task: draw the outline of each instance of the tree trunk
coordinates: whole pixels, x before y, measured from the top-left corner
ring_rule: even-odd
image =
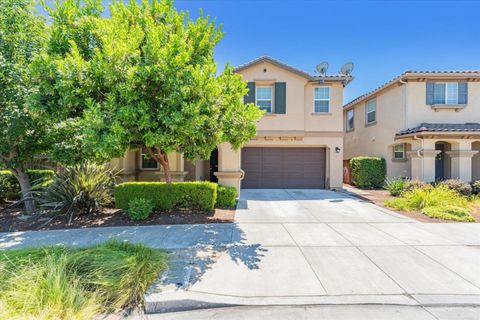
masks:
[[[171,184],[172,182],[170,171],[170,168],[168,159],[167,154],[165,154],[161,151],[159,151],[160,159],[160,164],[161,164],[164,171],[165,180],[167,184]]]
[[[152,150],[152,148],[144,146],[147,151],[152,158],[158,162],[162,166],[164,173],[165,181],[167,184],[171,184],[172,182],[170,171],[170,168],[167,154],[162,151],[159,147],[155,145],[156,153]]]
[[[22,198],[27,214],[31,215],[35,213],[35,203],[33,197],[31,185],[29,178],[26,172],[22,169],[15,168],[10,170],[19,182],[22,194]]]

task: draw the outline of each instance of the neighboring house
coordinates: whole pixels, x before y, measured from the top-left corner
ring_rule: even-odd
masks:
[[[178,181],[189,180],[208,180],[239,188],[342,188],[343,121],[342,117],[343,89],[352,80],[351,76],[340,75],[326,76],[311,75],[269,57],[263,56],[235,69],[248,83],[249,93],[245,98],[245,102],[252,102],[267,112],[257,124],[257,136],[238,151],[232,150],[229,144],[221,144],[212,154],[210,161],[200,160],[193,163],[184,160],[181,154],[171,153],[169,157],[173,178]],[[129,150],[125,157],[112,161],[112,165],[122,169],[127,180],[163,180],[163,175],[157,163],[149,159],[139,150]]]
[[[480,179],[480,99],[480,71],[454,71],[450,72],[408,71],[376,89],[355,99],[344,106],[344,125],[345,129],[344,146],[344,159],[348,160],[356,156],[378,156],[386,159],[388,178],[405,177],[421,179],[428,182],[452,178],[457,178],[468,181]]]

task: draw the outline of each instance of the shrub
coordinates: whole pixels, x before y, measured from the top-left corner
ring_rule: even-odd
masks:
[[[152,201],[156,210],[164,211],[178,208],[195,209],[205,211],[212,211],[216,202],[217,194],[217,184],[209,182],[175,182],[171,184],[167,184],[162,182],[126,182],[116,186],[114,191],[116,208],[127,210],[129,202],[133,199],[140,198],[148,199]]]
[[[474,217],[470,213],[469,209],[456,206],[445,206],[443,207],[433,206],[424,208],[421,212],[426,215],[432,218],[436,218],[440,219],[457,221],[462,222],[473,222],[475,221]]]
[[[21,191],[19,183],[15,177],[10,171],[6,170],[0,170],[0,185],[6,195],[5,198],[11,200],[16,200],[20,199],[20,195]],[[32,189],[36,188],[37,185],[41,185],[47,181],[52,180],[55,174],[54,170],[27,170],[27,175],[29,176],[30,182],[32,185]]]
[[[419,211],[425,214],[431,214],[439,217],[441,213],[445,219],[451,218],[450,215],[459,215],[459,210],[462,210],[470,216],[471,208],[471,204],[467,197],[462,196],[453,190],[444,185],[441,184],[435,187],[419,187],[403,193],[400,197],[384,201],[386,205],[392,208],[404,211]],[[427,209],[427,208],[435,207],[437,209]]]
[[[353,184],[361,188],[378,188],[382,187],[386,177],[386,164],[385,159],[377,157],[355,157],[350,160],[350,164],[352,175],[352,180]]]
[[[392,196],[397,196],[401,195],[404,191],[405,183],[406,183],[404,179],[400,177],[392,179],[387,178],[385,182],[385,189],[389,191]]]
[[[137,198],[129,201],[129,203],[127,211],[127,215],[133,220],[144,220],[148,218],[153,211],[154,210],[154,206],[153,201],[143,198]]]
[[[470,196],[472,192],[472,187],[470,184],[466,183],[459,179],[450,179],[440,182],[440,184],[444,185],[453,190],[464,196]]]
[[[217,200],[215,206],[221,208],[231,208],[235,207],[236,203],[236,199],[237,195],[236,188],[227,186],[218,185],[217,190]]]
[[[1,203],[5,202],[7,193],[2,184],[0,184],[0,203]]]
[[[414,179],[412,180],[406,181],[404,185],[404,192],[412,191],[415,189],[431,188],[432,187],[431,185],[420,180]]]
[[[145,291],[167,265],[167,256],[164,251],[147,248],[143,245],[117,241],[109,241],[98,246],[80,249],[72,249],[62,246],[11,250],[0,253],[0,319],[102,319],[105,314],[127,306],[134,307],[142,302]]]
[[[115,173],[104,166],[87,163],[65,168],[63,172],[57,175],[53,181],[44,192],[40,192],[39,201],[43,208],[50,209],[67,215],[70,223],[75,215],[90,214],[99,211],[104,207],[112,203],[113,199],[112,195],[115,177]]]
[[[472,183],[472,192],[476,194],[480,193],[480,180],[478,180]]]

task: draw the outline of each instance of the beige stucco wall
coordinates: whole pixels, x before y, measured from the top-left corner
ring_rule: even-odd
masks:
[[[262,62],[247,69],[240,72],[246,82],[253,81],[260,85],[272,85],[276,82],[286,82],[286,114],[265,114],[263,118],[258,122],[257,131],[273,131],[277,130],[294,131],[342,131],[343,86],[340,82],[327,83],[311,82],[307,79],[289,71],[267,62]],[[315,86],[327,86],[331,88],[330,93],[330,113],[326,114],[313,114],[313,91]]]
[[[354,130],[346,132],[344,138],[344,159],[347,160],[357,156],[373,156],[382,157],[386,159],[388,177],[410,176],[410,160],[402,161],[397,161],[393,160],[393,146],[399,143],[394,140],[396,133],[404,128],[406,123],[405,102],[405,85],[400,86],[396,85],[383,91],[375,96],[377,109],[376,114],[377,120],[375,124],[366,125],[366,100],[354,105],[350,109],[354,108]],[[346,120],[347,110],[344,110],[343,117],[343,125],[346,129]],[[411,146],[407,145],[407,149]]]
[[[457,111],[450,109],[433,109],[428,105],[426,103],[426,82],[421,82],[409,81],[407,85],[408,95],[407,106],[408,106],[406,127],[409,128],[417,126],[423,122],[432,123],[455,123],[480,122],[480,82],[468,82],[468,103],[466,107]],[[438,82],[442,80],[434,80]],[[458,79],[461,80],[465,81],[465,79]]]
[[[137,149],[129,149],[123,158],[116,158],[109,162],[108,166],[116,170],[119,170],[123,181],[164,181],[164,176],[162,168],[156,169],[141,169],[140,166],[141,159],[140,158],[140,151]],[[187,173],[184,170],[184,164],[183,155],[172,151],[168,156],[172,178],[175,181],[183,181]]]

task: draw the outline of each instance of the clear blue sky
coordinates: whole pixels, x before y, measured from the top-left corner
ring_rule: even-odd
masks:
[[[267,55],[309,72],[313,72],[315,65],[323,60],[330,63],[329,73],[336,73],[343,63],[350,61],[355,63],[354,80],[345,91],[345,102],[373,89],[406,70],[451,70],[480,69],[480,2],[474,1],[303,1],[297,0],[283,1],[195,0],[176,0],[177,9],[190,11],[196,17],[200,8],[223,25],[224,38],[217,47],[215,55],[220,67],[228,62],[234,65],[242,64],[262,55]]]

